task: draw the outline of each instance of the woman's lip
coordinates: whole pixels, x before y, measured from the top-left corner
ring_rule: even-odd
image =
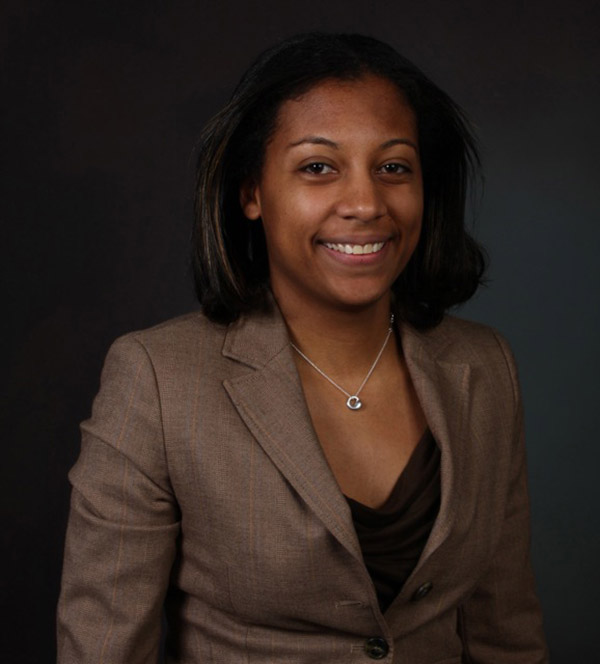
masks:
[[[347,265],[374,265],[380,262],[388,252],[389,242],[385,241],[378,243],[382,245],[377,251],[371,251],[367,253],[349,253],[332,248],[326,245],[333,243],[320,243],[323,249],[329,257],[339,263]]]
[[[388,240],[382,239],[375,240],[347,241],[323,241],[321,242],[326,248],[335,253],[339,253],[343,255],[364,256],[374,255],[382,251]]]

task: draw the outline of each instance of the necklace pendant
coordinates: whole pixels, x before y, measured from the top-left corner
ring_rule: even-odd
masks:
[[[358,410],[362,407],[362,403],[358,396],[354,395],[348,398],[346,404],[349,409],[354,410]]]

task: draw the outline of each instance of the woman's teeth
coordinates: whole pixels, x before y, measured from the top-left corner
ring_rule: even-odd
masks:
[[[371,254],[380,251],[386,242],[379,242],[362,245],[358,244],[334,244],[325,242],[323,245],[330,249],[341,253],[358,255]]]

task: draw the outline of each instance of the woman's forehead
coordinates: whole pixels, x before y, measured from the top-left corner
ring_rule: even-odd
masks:
[[[299,96],[284,101],[279,109],[274,133],[271,137],[272,141],[300,140],[303,135],[310,136],[329,135],[333,136],[359,132],[363,134],[376,133],[407,133],[416,138],[416,120],[414,112],[400,89],[392,81],[375,75],[367,75],[353,80],[327,79],[316,84]]]

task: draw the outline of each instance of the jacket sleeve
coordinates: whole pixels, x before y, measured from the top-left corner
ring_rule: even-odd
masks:
[[[156,663],[158,659],[162,607],[175,554],[179,523],[179,511],[170,486],[164,444],[159,392],[152,364],[143,346],[131,335],[115,342],[108,354],[103,370],[100,391],[94,402],[91,419],[83,423],[81,453],[69,476],[72,486],[71,508],[67,531],[61,591],[58,609],[58,664],[127,664]]]
[[[512,461],[504,521],[501,525],[499,543],[486,574],[471,596],[459,609],[459,629],[463,642],[465,664],[548,664],[548,655],[542,624],[541,609],[535,591],[534,579],[530,559],[530,517],[522,406],[516,368],[512,354],[506,343],[501,337],[497,337],[503,352],[513,386],[514,408],[515,415],[512,436]]]

